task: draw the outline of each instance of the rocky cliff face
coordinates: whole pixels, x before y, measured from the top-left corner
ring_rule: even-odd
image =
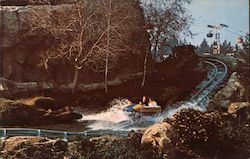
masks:
[[[31,12],[40,8],[43,7],[50,11],[52,10],[59,13],[66,10],[70,10],[72,1],[53,0],[49,1],[43,0],[39,1],[25,0],[21,1],[9,0],[2,0],[0,10],[0,50],[1,54],[0,63],[3,68],[0,72],[3,76],[5,78],[20,82],[37,81],[56,81],[70,83],[73,79],[73,73],[71,65],[66,61],[56,61],[56,65],[53,65],[51,71],[45,70],[41,63],[42,59],[41,57],[44,52],[46,46],[46,41],[50,38],[42,32],[29,34],[30,29]],[[113,77],[118,75],[126,68],[125,74],[129,72],[129,68],[138,64],[137,54],[142,59],[141,66],[143,63],[143,58],[147,48],[147,40],[139,41],[134,41],[134,43],[130,45],[136,53],[131,53],[137,56],[135,57],[129,58],[130,63],[123,67],[119,71],[112,74]],[[134,23],[135,27],[130,29],[135,31],[135,36],[140,37],[140,39],[148,39],[147,34],[143,28],[144,23],[144,19],[142,11],[138,4],[133,8],[137,11],[133,14],[137,14],[137,19]],[[102,80],[98,77],[103,77],[102,73],[97,73],[87,69],[83,69],[81,73],[86,75],[80,77],[80,81],[90,83],[95,79],[95,82]],[[94,2],[89,1],[90,4]],[[135,28],[142,28],[139,30]],[[42,12],[38,14],[42,14]]]
[[[216,93],[214,97],[210,103],[208,109],[211,110],[216,110],[223,109],[227,110],[230,105],[230,103],[235,102],[242,102],[243,100],[243,95],[246,94],[246,90],[247,91],[242,84],[243,83],[239,80],[239,76],[237,72],[233,72],[230,77],[228,81],[224,87]]]
[[[67,107],[59,105],[54,99],[45,97],[35,97],[37,98],[24,99],[16,101],[3,99],[4,98],[0,98],[0,125],[3,126],[13,126],[36,125],[45,125],[59,123],[64,123],[73,122],[77,119],[79,119],[83,116],[77,113],[74,113],[74,111],[71,107]]]

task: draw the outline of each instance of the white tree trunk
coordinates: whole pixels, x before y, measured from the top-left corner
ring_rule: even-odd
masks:
[[[74,79],[73,80],[72,93],[74,93],[76,89],[78,80],[79,73],[79,69],[75,68]]]
[[[107,85],[108,77],[108,70],[109,60],[110,42],[110,29],[111,25],[110,27],[111,23],[110,25],[111,21],[111,1],[109,1],[108,15],[107,20],[108,25],[107,26],[107,40],[106,55],[105,70],[105,82],[104,80],[105,86],[105,92],[107,95],[108,91],[108,83]]]
[[[147,65],[148,53],[146,53],[144,61],[144,65],[143,76],[142,85],[141,83],[142,87],[145,85],[146,76],[147,70]]]
[[[107,89],[108,85],[107,83],[108,79],[108,51],[106,55],[106,60],[105,73],[105,92],[107,95],[108,91],[108,87]]]

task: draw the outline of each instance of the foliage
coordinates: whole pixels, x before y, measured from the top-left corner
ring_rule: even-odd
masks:
[[[167,0],[152,0],[146,1],[147,0],[143,1],[142,2],[144,9],[146,24],[146,28],[147,28],[150,35],[151,50],[151,54],[152,52],[154,59],[157,54],[160,54],[162,50],[163,51],[166,46],[169,46],[169,42],[180,38],[180,33],[183,31],[189,32],[189,26],[191,17],[190,16],[187,12],[185,5],[190,3],[190,0],[175,0],[171,1]]]
[[[207,39],[203,39],[202,43],[200,45],[197,50],[197,53],[202,54],[206,52],[210,52],[210,48],[207,41],[205,40]]]
[[[245,95],[245,99],[246,101],[250,101],[250,85],[249,87],[250,79],[250,61],[249,48],[250,44],[249,42],[249,38],[246,38],[246,40],[243,44],[243,50],[240,50],[238,54],[238,58],[240,59],[242,59],[238,61],[237,73],[238,72],[240,76],[240,80],[242,81],[244,86],[245,86],[246,90],[247,91]]]
[[[227,42],[227,40],[224,40],[224,41],[221,46],[221,53],[226,55],[226,53],[232,53],[234,51],[234,47],[232,46],[231,42]]]

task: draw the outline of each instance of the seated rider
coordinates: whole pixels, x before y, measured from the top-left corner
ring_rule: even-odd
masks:
[[[143,96],[142,103],[142,105],[147,106],[148,102],[149,102],[147,97],[145,96]]]
[[[155,101],[150,98],[149,97],[149,101],[148,106],[151,107],[156,107],[157,105],[156,101]]]

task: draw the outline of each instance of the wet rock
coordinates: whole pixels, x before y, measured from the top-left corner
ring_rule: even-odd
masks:
[[[38,117],[38,112],[34,109],[28,106],[16,101],[0,98],[0,125],[16,126],[28,125],[32,124],[37,121]]]
[[[82,115],[78,113],[75,113],[71,111],[67,111],[61,110],[65,112],[61,112],[61,113],[54,111],[56,112],[51,111],[53,112],[48,111],[50,112],[43,112],[45,113],[40,116],[42,117],[39,117],[38,122],[41,125],[48,124],[65,123],[70,123],[78,119],[81,119],[82,117]]]
[[[63,141],[59,140],[60,141],[52,140],[48,140],[44,138],[40,137],[12,137],[4,141],[2,149],[2,157],[5,158],[12,159],[16,158],[29,159],[33,158],[36,159],[62,159],[65,157],[67,149],[67,143]]]
[[[49,109],[54,110],[63,108],[63,106],[60,106],[56,101],[56,100],[50,97],[46,97],[38,96],[39,97],[35,97],[26,99],[17,100],[25,104],[38,109],[42,109],[47,110]]]
[[[66,123],[73,122],[78,119],[82,119],[82,114],[74,112],[74,109],[70,107],[64,107],[60,109],[58,109],[59,106],[55,107],[53,107],[55,100],[51,98],[45,97],[35,97],[34,100],[28,99],[24,99],[15,101],[11,100],[0,98],[0,125],[14,126],[33,125],[40,125],[51,124]],[[53,109],[45,109],[48,108],[52,108],[50,107],[55,108]],[[56,107],[57,109],[55,110]]]

